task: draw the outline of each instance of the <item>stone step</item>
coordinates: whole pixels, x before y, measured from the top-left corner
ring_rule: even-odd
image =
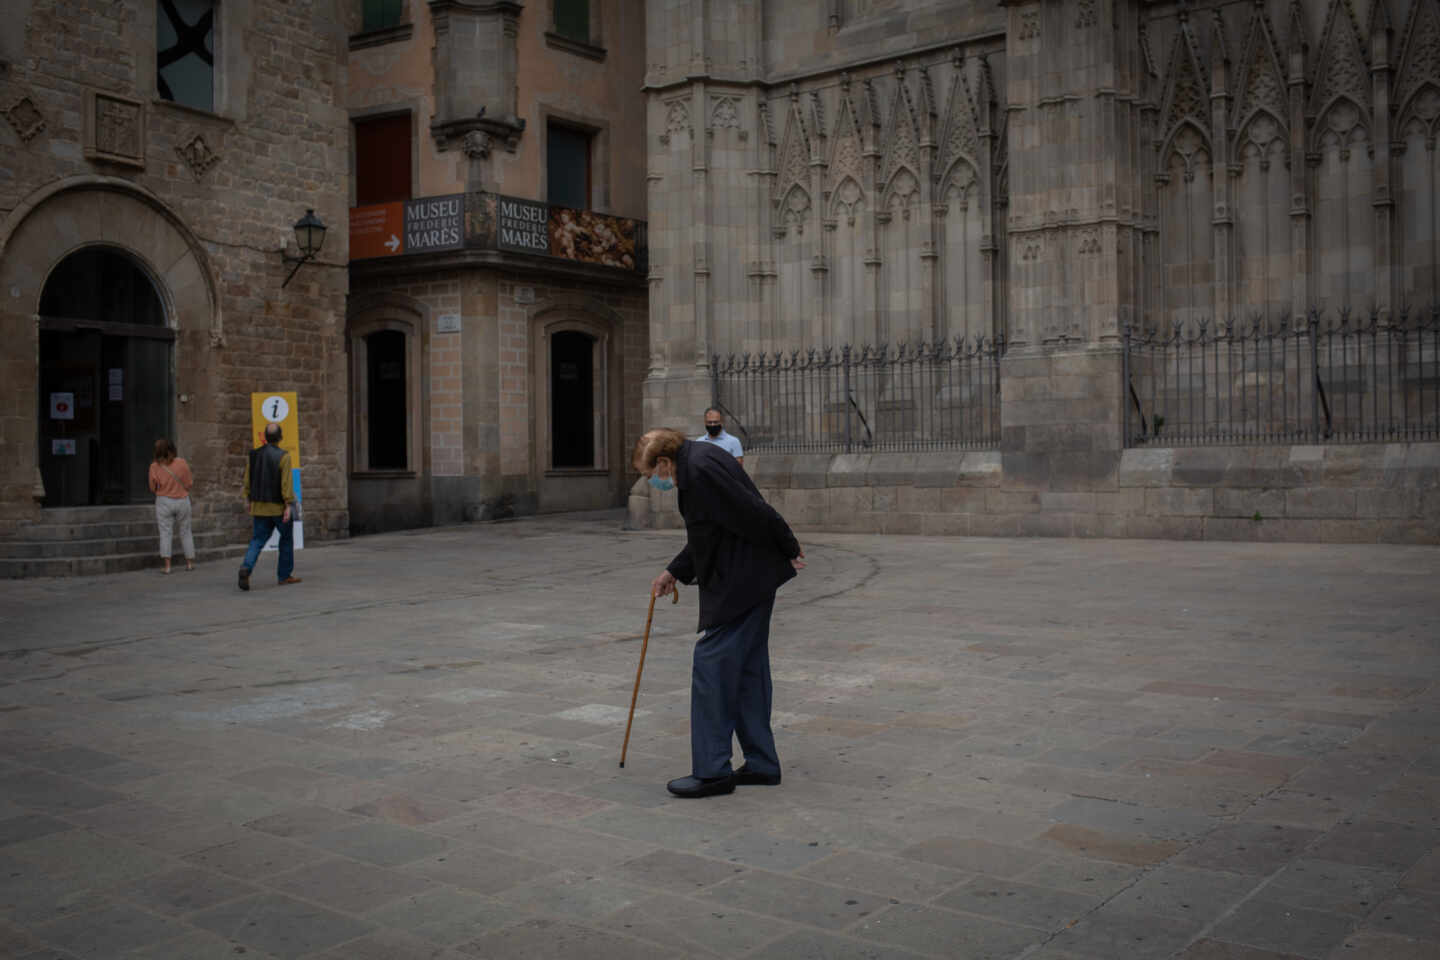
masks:
[[[78,558],[140,553],[158,556],[159,546],[158,536],[152,525],[147,535],[90,539],[24,540],[0,541],[0,558],[7,559]],[[205,531],[193,533],[197,550],[220,547],[237,542],[237,538],[222,531]],[[172,543],[173,550],[179,556],[181,548],[177,538]]]
[[[60,558],[0,559],[0,579],[43,577],[91,576],[152,568],[159,569],[160,563],[158,556],[151,552]],[[244,544],[197,550],[197,564],[243,556],[247,548]],[[184,557],[177,557],[171,562],[183,573]]]
[[[85,524],[140,521],[149,518],[153,521],[154,509],[153,500],[145,503],[55,508],[44,508],[42,524]]]
[[[72,541],[129,538],[156,535],[156,520],[152,508],[147,518],[139,520],[84,523],[40,523],[18,527],[10,539],[29,541]]]
[[[6,540],[48,541],[63,540],[123,540],[128,537],[154,537],[156,533],[156,513],[152,509],[146,520],[107,522],[96,524],[32,524],[17,528]],[[249,517],[243,522],[235,522],[216,517],[194,519],[192,527],[197,536],[215,530],[229,530],[236,538],[249,534]]]

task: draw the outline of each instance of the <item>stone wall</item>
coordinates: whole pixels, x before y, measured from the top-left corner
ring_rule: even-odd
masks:
[[[1111,471],[1086,490],[1048,488],[1031,474],[1014,476],[1001,452],[779,455],[747,454],[746,467],[765,496],[795,529],[866,533],[979,536],[1045,536],[1216,540],[1440,544],[1440,443],[1415,444],[1130,449],[1111,457]],[[647,485],[636,485],[631,497],[632,526],[679,527],[673,494],[649,494]]]
[[[227,0],[217,6],[216,97],[213,112],[190,109],[156,97],[156,5],[88,0],[28,0],[7,14],[0,85],[0,261],[0,337],[6,344],[0,389],[0,531],[40,515],[37,505],[37,309],[45,279],[63,255],[90,243],[120,247],[152,276],[178,336],[174,350],[176,440],[195,470],[197,508],[238,519],[239,486],[250,441],[250,392],[295,389],[299,394],[307,537],[345,536],[349,526],[345,477],[346,387],[343,334],[346,290],[347,122],[343,107],[346,53],[332,4],[297,5],[277,0]],[[291,226],[310,207],[331,228],[321,255],[281,289],[290,265],[282,262],[281,245],[295,246]]]
[[[376,322],[398,319],[410,325],[420,358],[420,409],[412,421],[418,436],[416,468],[407,475],[372,474],[356,466],[350,474],[352,529],[361,532],[579,508],[620,505],[631,475],[626,452],[641,432],[640,391],[647,356],[645,292],[632,278],[613,278],[607,283],[560,277],[518,263],[488,269],[473,265],[418,274],[408,265],[356,265],[349,322],[352,331],[363,331]],[[573,474],[547,469],[549,430],[545,333],[557,324],[587,330],[602,340],[606,362],[603,466]],[[439,333],[438,318],[446,314],[459,317],[460,332]]]
[[[1003,340],[1000,450],[959,456],[791,459],[754,456],[757,479],[801,525],[903,532],[1407,540],[1434,536],[1432,494],[1388,499],[1374,490],[1432,490],[1437,475],[1426,445],[1397,456],[1383,446],[1323,449],[1321,474],[1303,482],[1244,472],[1277,450],[1175,451],[1176,464],[1240,457],[1207,484],[1183,469],[1151,490],[1132,485],[1130,463],[1156,454],[1123,450],[1122,339],[1126,326],[1196,334],[1233,319],[1292,330],[1310,308],[1371,314],[1382,327],[1411,305],[1440,301],[1435,145],[1440,103],[1440,5],[1428,0],[1365,4],[1362,17],[1347,0],[1228,0],[1197,6],[1178,0],[1012,0],[1003,4],[898,0],[881,3],[743,2],[733,5],[731,30],[700,0],[650,6],[649,127],[652,358],[644,392],[648,425],[685,420],[711,399],[711,358],[734,350],[751,356],[878,341],[892,345],[980,335]],[[669,502],[636,487],[634,522],[674,523]],[[1284,449],[1301,463],[1311,448]]]

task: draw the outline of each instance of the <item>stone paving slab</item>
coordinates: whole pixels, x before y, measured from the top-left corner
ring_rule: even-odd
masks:
[[[302,587],[238,593],[228,564],[176,579],[143,574],[0,583],[0,957],[341,960],[749,957],[770,960],[902,960],[985,957],[995,960],[1433,960],[1440,942],[1440,550],[1404,547],[806,536],[810,567],[780,594],[772,637],[777,735],[786,781],[696,803],[668,797],[663,781],[686,772],[694,591],[657,610],[626,769],[617,768],[650,579],[681,543],[674,533],[626,534],[608,512],[368,538],[301,552]]]

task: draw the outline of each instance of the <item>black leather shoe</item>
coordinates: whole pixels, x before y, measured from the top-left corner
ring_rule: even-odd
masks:
[[[733,793],[736,783],[736,777],[731,775],[723,777],[703,779],[692,776],[683,777],[671,781],[666,785],[669,792],[678,797],[687,798],[696,798]]]
[[[749,771],[747,766],[743,766],[733,775],[736,785],[780,785],[782,777],[780,773],[769,774]]]
[[[243,567],[239,569],[238,578],[238,585],[240,590],[247,591],[250,589],[250,570]]]

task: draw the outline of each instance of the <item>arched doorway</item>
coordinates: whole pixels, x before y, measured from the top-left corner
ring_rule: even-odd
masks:
[[[172,360],[175,331],[168,325],[164,305],[153,281],[137,260],[116,247],[88,246],[67,255],[50,274],[40,299],[39,400],[39,458],[48,507],[127,503],[149,499],[147,473],[155,438],[173,435],[174,374]]]

